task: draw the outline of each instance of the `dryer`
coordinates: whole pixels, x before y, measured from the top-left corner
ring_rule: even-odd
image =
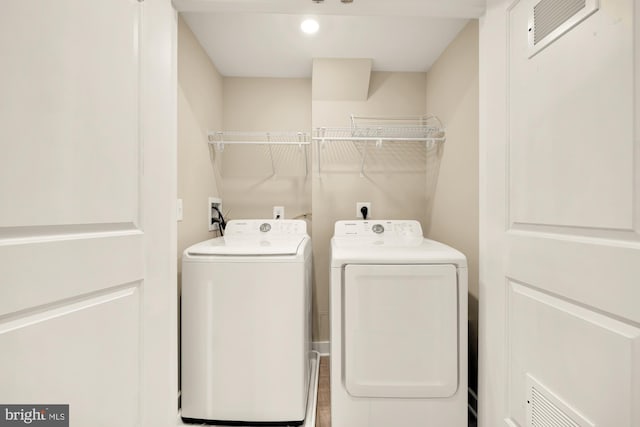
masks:
[[[310,374],[311,344],[311,246],[305,222],[300,220],[234,220],[228,222],[225,235],[193,245],[184,251],[182,262],[181,337],[181,415],[184,421],[225,424],[248,423],[277,423],[300,424],[304,420]]]
[[[438,427],[467,427],[467,265],[465,256],[457,250],[438,242],[424,238],[419,222],[406,220],[368,221],[337,221],[331,243],[330,308],[331,368],[331,427],[385,427],[397,425],[414,425]]]

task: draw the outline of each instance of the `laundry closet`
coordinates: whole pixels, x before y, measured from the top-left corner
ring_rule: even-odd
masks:
[[[261,75],[224,75],[206,49],[206,14],[187,10],[180,14],[178,25],[178,197],[182,200],[183,218],[178,224],[178,254],[192,244],[216,236],[219,232],[207,230],[208,215],[207,204],[210,197],[221,199],[221,210],[226,220],[273,218],[274,207],[284,207],[284,218],[305,220],[313,245],[313,300],[312,307],[314,347],[325,353],[329,351],[329,244],[335,221],[358,218],[358,202],[369,202],[369,219],[418,220],[427,237],[449,244],[464,253],[469,261],[470,387],[475,390],[477,318],[478,157],[478,25],[475,19],[456,19],[457,26],[429,69],[418,71],[378,71],[376,58],[333,58],[330,52],[324,57],[309,58],[306,76],[272,77]],[[383,124],[389,119],[429,120],[432,114],[443,132],[441,141],[381,140],[358,141],[324,138],[326,130],[348,128],[361,119]],[[237,43],[237,56],[250,63],[252,58],[243,56],[242,43]]]
[[[256,311],[296,304],[298,320],[280,322],[297,330],[287,338],[296,348],[268,366],[296,364],[302,369],[291,369],[294,399],[280,399],[298,411],[286,419],[298,424],[305,397],[308,353],[323,353],[319,366],[331,359],[331,374],[315,376],[323,390],[342,388],[330,405],[340,417],[333,427],[394,426],[399,415],[416,418],[404,425],[422,425],[423,409],[460,418],[467,402],[472,421],[478,393],[478,422],[481,427],[554,425],[636,427],[640,425],[640,286],[640,148],[640,0],[59,0],[5,0],[0,18],[0,143],[0,256],[0,422],[58,421],[77,426],[165,427],[180,424],[180,399],[195,395],[179,387],[180,343],[210,351],[215,337],[247,346],[244,336],[271,323],[245,304],[243,313],[225,301],[232,293],[241,303],[249,292]],[[261,352],[244,349],[242,362],[231,351],[214,366],[233,379],[211,385],[210,354],[194,353],[204,364],[189,371],[203,408],[212,403],[206,393],[254,393],[242,364],[260,361]],[[222,304],[217,323],[210,324],[207,310],[191,311],[192,337],[179,341],[179,310],[189,277],[203,279],[186,301],[200,307]],[[231,282],[209,294],[212,279],[201,257],[215,261],[222,272],[257,277],[248,293]],[[398,131],[389,137],[385,121],[409,118],[431,133],[414,140]],[[301,66],[289,60],[327,35],[334,38],[329,48],[312,51]],[[272,264],[252,268],[254,255],[290,263],[291,282]],[[328,394],[318,393],[317,422],[318,427],[329,422]],[[316,17],[316,37],[300,33],[301,21]],[[218,253],[222,227],[228,224],[230,251]],[[415,324],[441,315],[438,326],[415,331]],[[182,269],[184,248],[191,248],[192,275]],[[438,303],[422,311],[421,299],[439,293]],[[385,62],[372,48],[384,48],[396,58]],[[284,288],[304,282],[304,292],[295,296]],[[442,351],[420,357],[442,337]],[[427,293],[417,277],[421,275],[436,283]],[[268,277],[283,294],[260,287]],[[280,376],[270,370],[266,394]],[[463,408],[440,410],[456,398]],[[402,65],[402,58],[423,63],[417,67]],[[272,345],[277,342],[264,334],[254,337]],[[410,399],[433,399],[428,408]],[[445,39],[436,34],[453,22]],[[367,49],[339,51],[356,43]],[[251,51],[251,43],[270,47]],[[223,398],[213,403],[231,409]]]

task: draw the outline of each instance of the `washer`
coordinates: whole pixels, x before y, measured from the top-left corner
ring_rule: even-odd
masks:
[[[255,423],[276,423],[301,424],[305,417],[310,372],[311,346],[311,243],[303,220],[232,220],[227,224],[225,236],[202,242],[185,249],[182,261],[181,331],[182,335],[181,366],[182,419],[187,422],[204,422],[220,424]]]
[[[417,221],[395,220],[391,221],[337,221],[331,243],[330,310],[331,364],[331,427],[381,427],[408,425],[467,427],[467,265],[465,256],[455,249],[423,237],[421,226]]]

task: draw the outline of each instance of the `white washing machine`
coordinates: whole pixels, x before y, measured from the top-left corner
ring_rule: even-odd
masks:
[[[379,427],[400,426],[467,427],[467,270],[466,257],[455,249],[423,237],[421,226],[417,221],[397,220],[393,221],[337,221],[331,245],[330,310],[331,362],[331,427]]]
[[[311,245],[304,220],[233,220],[227,224],[225,236],[202,242],[185,249],[182,261],[181,335],[182,339],[181,376],[181,416],[185,422],[207,422],[219,424],[254,423],[278,423],[299,424],[304,420],[310,374],[311,344]]]

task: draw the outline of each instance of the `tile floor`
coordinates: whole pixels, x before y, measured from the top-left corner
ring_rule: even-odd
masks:
[[[325,356],[320,358],[320,363],[318,385],[318,393],[316,415],[316,427],[331,427],[330,412],[330,372],[329,357]],[[476,427],[476,422],[470,414],[469,427]]]

